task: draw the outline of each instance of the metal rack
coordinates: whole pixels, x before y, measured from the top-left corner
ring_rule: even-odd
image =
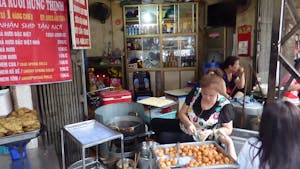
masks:
[[[70,136],[72,140],[81,146],[82,152],[82,160],[80,160],[81,165],[76,165],[75,169],[76,168],[81,168],[85,169],[87,166],[94,165],[101,166],[101,164],[98,159],[99,159],[98,150],[98,145],[102,143],[116,139],[121,139],[121,159],[123,160],[124,156],[124,139],[123,134],[113,130],[94,120],[89,120],[64,126],[64,127],[61,131],[61,135],[62,155],[62,159],[63,169],[66,169],[65,160],[64,135],[64,133],[65,133]],[[85,150],[88,148],[92,147],[96,145],[96,158],[93,160],[89,160],[92,158],[86,158],[86,154]],[[123,161],[122,163],[123,166]]]

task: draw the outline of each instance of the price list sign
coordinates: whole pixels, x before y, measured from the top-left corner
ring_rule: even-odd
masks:
[[[67,81],[72,80],[72,75],[70,59],[70,53],[68,27],[67,6],[67,0],[0,0],[0,85],[33,84],[49,83]]]
[[[71,27],[72,41],[72,45],[73,49],[90,49],[91,47],[90,34],[89,25],[88,6],[88,1],[86,0],[69,0],[70,19]]]

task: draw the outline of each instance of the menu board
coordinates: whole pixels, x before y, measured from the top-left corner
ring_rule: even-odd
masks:
[[[72,41],[72,45],[73,49],[87,49],[91,48],[90,34],[89,25],[88,6],[88,1],[86,0],[69,0],[70,19],[71,27]]]
[[[33,84],[48,83],[55,82],[68,81],[72,79],[72,73],[70,59],[70,53],[68,27],[67,2],[66,0],[0,0],[0,85]]]

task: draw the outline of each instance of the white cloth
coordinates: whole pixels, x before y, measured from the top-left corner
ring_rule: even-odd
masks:
[[[259,149],[257,149],[261,146],[261,142],[258,142],[257,138],[249,138],[245,143],[242,148],[239,154],[238,155],[238,160],[237,160],[240,166],[240,169],[259,169],[260,159],[259,161],[259,156],[256,156],[253,160],[253,158],[257,153]]]

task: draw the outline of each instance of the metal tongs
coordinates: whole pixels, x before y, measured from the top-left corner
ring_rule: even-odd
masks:
[[[197,132],[196,131],[193,135],[193,137],[194,141],[199,142],[201,142],[200,136],[199,136]]]
[[[176,143],[177,151],[177,156],[176,161],[177,159],[177,165],[176,166],[172,166],[169,168],[173,169],[182,168],[186,165],[181,165],[179,164],[180,152],[180,143],[178,142]]]

